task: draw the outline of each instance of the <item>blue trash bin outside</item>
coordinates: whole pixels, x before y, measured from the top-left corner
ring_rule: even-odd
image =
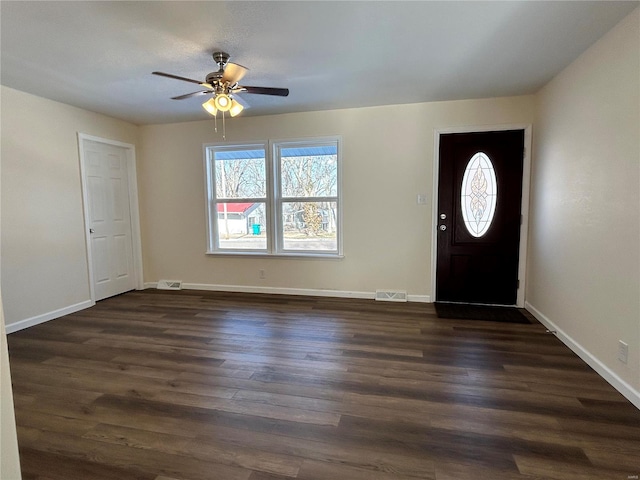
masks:
[[[253,235],[259,235],[261,230],[260,225],[258,224],[252,224],[252,231]]]

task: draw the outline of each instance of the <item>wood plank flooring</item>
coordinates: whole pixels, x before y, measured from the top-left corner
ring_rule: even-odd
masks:
[[[94,307],[8,336],[23,479],[28,480],[401,480],[419,479],[446,480],[628,480],[640,475],[640,412],[535,320],[531,325],[438,319],[432,304],[381,303],[376,301],[184,291],[174,292],[150,290],[132,292],[100,302]]]

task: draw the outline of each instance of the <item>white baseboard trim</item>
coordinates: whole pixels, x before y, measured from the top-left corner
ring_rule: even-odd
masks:
[[[567,346],[592,368],[605,380],[609,383],[640,410],[640,392],[635,389],[604,364],[587,350],[561,329],[552,321],[536,308],[528,302],[525,302],[525,308],[538,320],[550,330],[556,332],[555,335]]]
[[[191,290],[201,290],[226,292],[249,293],[275,294],[292,295],[346,298],[375,299],[375,292],[344,291],[340,290],[308,289],[275,287],[247,286],[222,285],[210,284],[188,283],[183,283],[181,288]],[[409,302],[420,302],[427,303],[431,302],[430,296],[426,295],[408,295],[407,298]],[[157,288],[157,282],[145,282],[144,288]]]
[[[82,302],[49,312],[6,325],[6,330],[7,334],[13,333],[60,317],[94,306],[96,304],[91,300],[87,300]]]
[[[407,297],[408,302],[425,303],[432,303],[431,297],[428,295],[416,295],[408,294]]]
[[[187,289],[230,292],[274,294],[327,297],[353,298],[366,299],[372,299],[376,296],[374,292],[361,292],[333,290],[310,289],[294,288],[272,287],[250,286],[218,285],[209,284],[183,283],[183,288]]]

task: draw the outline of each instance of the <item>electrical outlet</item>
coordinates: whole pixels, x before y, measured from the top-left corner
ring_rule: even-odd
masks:
[[[628,362],[628,344],[624,342],[621,340],[619,340],[618,359],[621,363],[627,364]]]
[[[264,279],[266,278],[266,274],[264,269],[260,269],[259,272],[259,277],[260,279]]]

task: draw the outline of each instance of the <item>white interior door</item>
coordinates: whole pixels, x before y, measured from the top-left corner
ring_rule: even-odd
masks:
[[[94,141],[84,141],[84,166],[89,229],[91,248],[91,259],[96,301],[135,289],[136,284],[133,255],[133,247],[126,150],[122,147]]]

